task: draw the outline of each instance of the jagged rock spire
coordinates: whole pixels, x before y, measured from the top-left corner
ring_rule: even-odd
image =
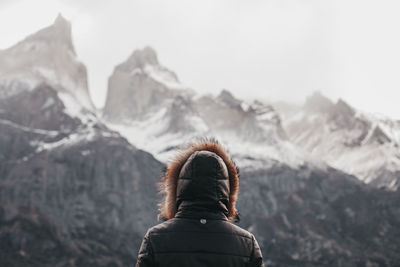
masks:
[[[47,27],[42,29],[35,33],[29,36],[21,42],[32,41],[42,41],[48,43],[55,44],[63,46],[67,46],[75,55],[75,50],[73,45],[72,36],[71,23],[63,17],[61,13],[59,13],[53,24]]]
[[[54,23],[30,35],[26,38],[13,46],[3,51],[0,55],[0,73],[8,73],[1,79],[14,81],[19,80],[24,83],[26,79],[30,81],[28,87],[34,87],[40,84],[46,84],[58,91],[66,93],[71,96],[84,107],[90,110],[94,110],[94,106],[90,98],[87,81],[87,73],[85,65],[80,62],[76,55],[72,40],[71,24],[59,13]]]
[[[327,112],[327,111],[331,110],[334,104],[330,99],[325,96],[319,91],[315,91],[311,96],[307,97],[307,98],[304,105],[304,109],[309,112]]]
[[[123,63],[117,66],[117,70],[118,69],[122,71],[131,71],[137,68],[143,69],[146,65],[158,66],[160,64],[159,63],[156,51],[151,47],[147,46],[142,49],[136,49],[127,60]]]

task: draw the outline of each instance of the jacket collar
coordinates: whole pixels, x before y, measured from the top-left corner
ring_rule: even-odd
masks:
[[[228,212],[225,206],[226,205],[218,205],[217,209],[201,205],[195,205],[199,203],[195,203],[187,201],[183,201],[179,206],[178,212],[176,213],[175,217],[178,218],[208,219],[223,220],[228,221],[227,212]]]

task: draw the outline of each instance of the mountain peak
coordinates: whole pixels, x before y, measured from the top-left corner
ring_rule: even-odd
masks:
[[[342,99],[340,97],[335,105],[335,109],[338,113],[339,112],[343,114],[346,114],[351,116],[355,114],[355,111],[353,107],[352,107],[346,102]]]
[[[330,99],[326,97],[319,91],[315,91],[311,96],[307,97],[307,98],[304,105],[305,110],[311,112],[326,112],[330,110],[330,109],[334,104]]]
[[[217,97],[216,99],[221,102],[231,107],[233,107],[240,108],[241,104],[241,101],[235,98],[233,94],[229,91],[225,89],[222,89],[220,93]]]
[[[21,80],[24,84],[27,79],[31,90],[41,84],[46,84],[58,91],[65,93],[71,96],[83,107],[92,111],[94,107],[89,96],[87,81],[87,73],[86,68],[78,59],[73,46],[70,22],[60,14],[55,18],[54,23],[32,34],[0,54],[0,73],[7,73],[0,78],[6,80]],[[65,103],[70,100],[64,100]]]
[[[144,47],[144,48],[135,50],[128,59],[128,60],[121,64],[116,67],[124,71],[131,71],[138,68],[143,69],[146,65],[157,66],[159,65],[159,63],[156,51],[151,47],[149,46]]]
[[[219,93],[218,97],[223,98],[228,98],[233,99],[234,97],[232,93],[226,89],[222,89],[220,92],[220,95]]]
[[[34,33],[29,36],[24,40],[20,43],[31,42],[37,42],[35,41],[43,42],[51,44],[55,44],[65,46],[75,54],[74,46],[73,45],[72,38],[71,23],[63,17],[61,13],[59,13],[53,24]]]
[[[65,17],[60,13],[59,13],[56,18],[53,24],[54,27],[61,28],[67,28],[65,29],[69,30],[71,29],[71,25],[69,21],[65,19]]]

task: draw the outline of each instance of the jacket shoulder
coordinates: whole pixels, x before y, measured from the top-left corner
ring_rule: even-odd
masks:
[[[158,233],[162,232],[169,231],[173,228],[175,228],[176,220],[177,219],[173,218],[158,224],[148,229],[147,233],[150,235],[154,233]]]
[[[254,238],[253,234],[237,225],[227,221],[226,221],[223,223],[227,225],[225,226],[228,227],[232,233],[233,234],[239,235],[250,239]]]
[[[148,235],[168,232],[183,231],[194,228],[197,220],[176,218],[171,219],[156,225],[152,227],[148,230]],[[217,232],[230,234],[239,236],[250,239],[254,238],[253,234],[246,230],[228,221],[220,220],[215,220],[216,223],[212,224],[212,228],[207,229],[212,232]]]

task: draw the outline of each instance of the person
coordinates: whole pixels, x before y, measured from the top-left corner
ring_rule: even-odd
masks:
[[[254,267],[263,266],[262,254],[254,235],[234,224],[238,217],[238,213],[235,206],[239,191],[239,180],[238,169],[224,148],[215,140],[203,140],[191,144],[181,149],[168,165],[160,183],[160,190],[164,197],[159,205],[160,209],[159,217],[165,221],[149,229],[145,235],[139,250],[136,267],[169,266],[185,267],[212,266],[225,267],[245,266]]]

